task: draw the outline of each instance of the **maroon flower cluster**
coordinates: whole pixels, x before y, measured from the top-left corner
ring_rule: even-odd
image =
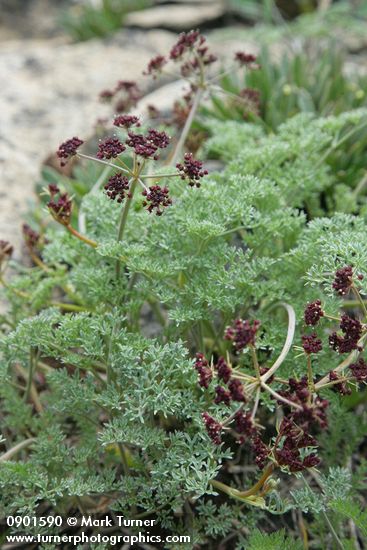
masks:
[[[170,59],[176,62],[179,61],[183,61],[181,68],[181,73],[185,78],[196,72],[201,70],[203,66],[207,66],[213,63],[217,60],[216,56],[209,52],[205,37],[198,31],[192,31],[180,34],[177,43],[171,48],[170,55]]]
[[[9,242],[4,240],[0,240],[0,265],[3,260],[7,258],[7,259],[11,257],[13,253],[13,247]]]
[[[212,417],[206,412],[205,411],[202,415],[207,432],[214,444],[219,445],[220,445],[221,441],[221,437],[222,425],[219,423]]]
[[[212,372],[210,368],[207,360],[202,353],[197,353],[195,362],[194,367],[197,372],[198,372],[199,376],[199,385],[207,389],[212,379]]]
[[[147,135],[145,136],[141,134],[136,134],[130,131],[128,133],[128,138],[125,143],[130,147],[134,149],[135,154],[143,157],[144,158],[151,158],[154,160],[158,160],[159,157],[157,153],[158,149],[162,149],[167,147],[170,141],[168,135],[164,132],[160,132],[153,129],[149,129]]]
[[[315,301],[308,304],[305,309],[304,314],[304,320],[306,325],[312,326],[316,326],[321,318],[322,317],[324,316],[324,312],[322,309],[321,305],[321,301],[319,299]]]
[[[32,229],[28,224],[23,224],[22,229],[23,234],[25,242],[28,247],[32,249],[38,245],[40,241],[40,234]]]
[[[232,341],[235,348],[237,352],[243,350],[246,346],[251,345],[255,345],[256,334],[260,326],[260,321],[256,320],[253,321],[252,326],[248,320],[237,319],[232,326],[228,327],[225,332],[225,339]]]
[[[301,410],[297,409],[294,410],[286,417],[296,424],[306,432],[309,433],[313,428],[318,427],[323,429],[327,427],[326,409],[328,408],[329,402],[326,400],[316,397],[312,402],[308,386],[308,379],[304,376],[298,381],[293,378],[288,379],[289,390],[280,390],[278,393],[289,401],[301,406]],[[281,401],[278,402],[282,405]]]
[[[246,400],[244,389],[242,382],[239,379],[233,378],[229,381],[228,386],[232,400],[234,401],[241,402],[245,402]]]
[[[149,129],[147,135],[147,140],[152,143],[158,148],[162,149],[167,147],[170,143],[170,139],[168,135],[164,131],[160,132],[154,129]]]
[[[313,333],[309,335],[303,335],[302,338],[302,342],[303,348],[306,354],[311,354],[320,352],[322,349],[322,344],[321,340],[317,337],[316,333]]]
[[[217,375],[219,379],[223,380],[223,382],[227,384],[231,377],[232,371],[231,367],[229,367],[229,366],[223,357],[219,357],[219,358],[215,367],[217,371]]]
[[[260,111],[260,91],[252,88],[244,88],[239,92],[239,96],[245,102],[246,106],[246,111],[244,112],[244,116],[247,117],[249,111],[250,112],[258,115]]]
[[[221,386],[217,386],[215,390],[216,392],[215,403],[218,404],[222,402],[229,404],[231,400],[241,402],[245,402],[246,399],[242,382],[238,379],[232,377],[232,370],[221,356],[214,367],[218,378],[228,385],[228,390],[227,390]],[[202,353],[197,353],[194,368],[199,372],[199,385],[203,387],[208,388],[213,376],[212,370],[209,367],[208,361]]]
[[[120,203],[125,199],[125,197],[131,198],[131,194],[129,192],[129,181],[122,173],[118,173],[110,177],[104,187],[106,194],[111,200],[117,199],[117,202]]]
[[[340,382],[333,384],[332,389],[333,389],[342,395],[347,395],[351,394],[351,390],[347,385],[346,381],[341,380]],[[330,371],[329,376],[329,378],[330,382],[334,382],[340,380],[340,378],[338,375],[335,371]]]
[[[50,195],[50,200],[47,205],[53,217],[61,224],[66,226],[70,224],[72,208],[72,201],[67,193],[61,193],[57,185],[53,184],[49,184],[48,188]]]
[[[221,386],[217,386],[215,389],[216,395],[214,401],[215,405],[216,404],[224,403],[226,405],[230,405],[231,399],[231,392],[227,390]]]
[[[143,206],[146,207],[147,211],[151,214],[155,208],[155,212],[157,216],[162,216],[163,212],[162,208],[166,208],[172,204],[172,200],[169,196],[169,189],[166,187],[162,187],[158,185],[153,185],[148,188],[148,190],[143,190],[142,194],[145,198],[143,202]]]
[[[167,60],[164,56],[160,55],[157,55],[157,56],[151,59],[148,64],[147,69],[142,73],[145,75],[152,75],[154,79],[155,78],[157,77],[157,74],[161,73],[162,70],[164,66],[167,62]]]
[[[358,382],[367,382],[367,363],[362,359],[364,358],[359,358],[357,362],[349,365],[349,369],[351,370],[353,375]]]
[[[134,115],[119,115],[114,118],[113,125],[119,127],[123,127],[127,129],[133,126],[135,126],[139,127],[140,125],[139,117]]]
[[[316,441],[313,437],[306,433],[289,418],[285,417],[282,421],[279,430],[279,436],[284,436],[282,447],[275,450],[275,457],[279,466],[287,466],[291,472],[298,472],[308,468],[314,467],[318,465],[320,461],[316,454],[312,453],[308,455],[302,460],[300,452],[300,449],[317,445]]]
[[[332,288],[341,296],[345,295],[350,289],[353,283],[353,269],[351,265],[338,269],[335,274],[335,278],[332,284]]]
[[[257,59],[255,55],[246,53],[247,52],[245,52],[240,51],[235,53],[235,61],[239,63],[241,67],[242,66],[246,66],[250,68],[258,68],[258,66],[256,63]]]
[[[77,155],[77,149],[85,142],[77,137],[74,137],[64,142],[60,145],[58,150],[56,153],[59,158],[63,160],[60,161],[61,166],[65,166],[67,161],[73,156]]]
[[[241,381],[237,378],[233,378],[233,372],[231,368],[224,359],[224,358],[220,356],[214,368],[217,373],[218,379],[223,381],[228,387],[228,391],[218,385],[217,390],[217,395],[223,396],[223,399],[224,403],[228,397],[224,397],[224,396],[228,396],[229,400],[227,404],[232,400],[238,402],[245,402],[246,398],[243,385]],[[217,400],[216,403],[222,402]]]
[[[340,327],[344,335],[345,336],[341,336],[334,332],[329,336],[329,344],[334,351],[338,351],[340,353],[348,353],[356,349],[360,349],[358,342],[361,336],[362,332],[362,326],[359,320],[351,318],[347,314],[343,314],[342,319],[341,317]]]
[[[266,444],[262,440],[258,434],[252,440],[252,451],[255,456],[255,461],[259,469],[262,470],[264,467],[270,454],[270,450]]]
[[[243,412],[242,410],[238,410],[234,415],[235,427],[236,432],[247,437],[251,437],[257,434],[257,430],[255,426],[250,412]]]
[[[207,175],[208,171],[203,169],[203,165],[202,161],[195,160],[192,153],[186,153],[184,157],[184,162],[176,164],[176,167],[182,180],[187,180],[189,185],[192,187],[200,187],[200,179]]]
[[[136,82],[134,81],[127,81],[119,80],[113,90],[103,90],[100,94],[100,99],[105,102],[110,102],[117,96],[117,102],[115,106],[116,112],[126,112],[134,108],[141,97],[141,93]]]
[[[102,159],[106,159],[108,160],[112,158],[116,158],[120,154],[125,151],[126,148],[122,142],[116,137],[108,137],[99,143],[98,147],[97,158]]]

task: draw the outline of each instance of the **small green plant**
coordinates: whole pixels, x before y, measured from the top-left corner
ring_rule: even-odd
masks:
[[[264,47],[258,59],[258,70],[246,72],[243,81],[231,76],[229,70],[223,77],[221,83],[222,91],[216,94],[213,107],[206,111],[220,119],[249,120],[257,120],[269,131],[274,131],[289,118],[300,112],[305,112],[325,116],[365,106],[367,102],[366,86],[367,80],[366,76],[355,74],[345,74],[345,60],[343,52],[331,41],[323,49],[307,47],[305,52],[283,55],[281,62],[275,63],[271,61],[268,48]],[[251,97],[249,92],[251,89],[256,109],[247,108],[235,98],[247,89],[247,96],[251,107]]]
[[[76,158],[103,168],[87,191],[81,172],[63,183],[75,186],[75,198],[58,182],[49,182],[43,198],[50,224],[24,227],[25,241],[34,265],[28,268],[11,261],[12,245],[0,241],[0,275],[10,307],[2,319],[0,381],[2,431],[0,463],[1,515],[108,518],[116,528],[116,516],[156,522],[149,535],[162,537],[156,548],[220,548],[233,543],[238,549],[297,548],[300,536],[317,548],[339,548],[348,541],[349,518],[360,541],[364,535],[359,507],[350,507],[351,498],[364,502],[359,480],[363,477],[362,466],[348,460],[362,442],[366,427],[365,409],[353,407],[351,399],[364,400],[367,371],[364,350],[367,335],[366,224],[363,216],[330,212],[330,217],[307,216],[301,205],[313,205],[333,179],[327,162],[330,148],[344,149],[343,132],[358,133],[367,113],[363,110],[317,120],[301,115],[290,120],[271,141],[257,125],[213,121],[211,140],[200,149],[226,160],[224,170],[208,174],[202,160],[184,152],[193,122],[213,82],[206,69],[216,62],[200,33],[182,33],[170,53],[170,60],[178,65],[190,84],[186,119],[178,134],[170,137],[162,126],[148,127],[134,114],[121,112],[114,117],[114,134],[102,137],[93,156],[85,152],[83,141],[76,136],[62,143],[57,154],[63,164]],[[131,106],[136,99],[136,83],[123,81],[103,97]],[[168,59],[160,55],[151,61],[145,73],[156,74],[165,69]],[[254,57],[238,51],[236,62],[247,67],[256,63]],[[25,531],[23,524],[6,524],[4,536]],[[33,524],[27,534],[50,534],[50,530]],[[287,531],[268,529],[280,515]],[[172,536],[189,536],[185,546],[167,541]],[[122,534],[131,536],[141,529],[123,524]],[[87,530],[88,536],[100,533],[96,523]],[[69,535],[78,535],[80,526],[66,528]]]
[[[124,22],[124,18],[129,12],[147,8],[151,4],[150,0],[102,0],[96,3],[90,0],[74,7],[70,7],[61,17],[61,24],[67,32],[75,41],[83,41],[98,37],[103,37],[112,34],[122,27]]]

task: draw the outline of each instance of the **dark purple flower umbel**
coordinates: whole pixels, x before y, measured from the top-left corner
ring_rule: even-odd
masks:
[[[243,350],[246,346],[255,344],[256,334],[260,326],[260,321],[256,320],[253,321],[252,326],[249,320],[236,319],[232,326],[226,328],[225,334],[225,339],[233,341],[233,344],[237,352]]]
[[[216,404],[224,403],[225,405],[229,405],[231,401],[231,393],[223,387],[218,385],[215,389],[216,395],[214,401],[215,405]]]
[[[251,413],[247,412],[245,413],[239,410],[235,414],[234,418],[235,422],[235,430],[240,434],[245,435],[249,437],[255,435],[257,431],[252,418],[251,417]]]
[[[238,379],[231,379],[229,383],[228,382],[228,387],[233,401],[244,402],[246,401],[246,397],[244,392],[244,388],[242,382]]]
[[[213,376],[207,360],[203,353],[196,353],[196,359],[194,365],[195,370],[199,373],[199,385],[204,388],[208,389]]]
[[[125,150],[126,148],[122,142],[116,137],[108,137],[99,143],[98,147],[97,158],[102,159],[108,159],[115,158]]]
[[[13,247],[9,242],[4,240],[0,240],[0,264],[5,259],[9,259],[12,255],[13,251]]]
[[[345,295],[350,289],[353,283],[352,276],[353,278],[353,269],[350,265],[344,267],[337,270],[335,274],[335,278],[332,284],[332,288],[341,296]]]
[[[235,53],[235,61],[239,63],[242,66],[246,66],[252,68],[254,68],[259,67],[256,64],[257,59],[255,55],[240,51]]]
[[[344,335],[345,336],[341,336],[334,332],[329,336],[329,344],[331,348],[340,353],[348,353],[356,349],[359,349],[359,345],[358,343],[362,333],[362,326],[359,320],[352,318],[346,314],[342,315],[340,326]]]
[[[192,30],[189,32],[180,34],[176,43],[171,49],[170,54],[170,58],[175,61],[180,60],[187,52],[191,50],[195,47],[201,47],[206,41],[204,36],[202,36],[198,30]]]
[[[112,200],[116,199],[118,203],[122,203],[126,196],[130,198],[132,196],[129,192],[129,181],[122,173],[118,173],[110,177],[104,187],[107,196]]]
[[[126,143],[129,147],[133,148],[136,155],[141,156],[146,159],[151,158],[154,160],[158,160],[157,152],[158,148],[153,142],[147,139],[144,135],[140,134],[136,134],[129,130],[128,135],[128,140],[127,138]]]
[[[166,148],[169,144],[170,143],[170,139],[168,135],[164,131],[160,132],[154,129],[149,129],[147,135],[147,140],[154,144],[156,147],[161,149]]]
[[[321,305],[321,301],[319,299],[315,301],[308,304],[307,305],[304,312],[304,320],[306,325],[313,326],[317,325],[320,319],[324,316],[324,312],[322,309]]]
[[[217,375],[219,379],[223,380],[224,383],[228,383],[231,377],[232,370],[223,357],[219,357],[219,358],[215,367],[217,371]]]
[[[330,371],[329,374],[329,378],[330,382],[335,382],[331,388],[335,391],[336,391],[342,395],[347,395],[351,394],[351,390],[343,379],[339,382],[340,378],[336,372],[334,371]]]
[[[218,422],[206,412],[202,413],[202,418],[203,418],[206,430],[210,438],[216,445],[220,445],[221,441],[221,437],[222,425]]]
[[[268,457],[270,453],[270,449],[266,446],[258,435],[256,435],[252,440],[252,450],[255,456],[255,461],[259,469],[263,469],[266,463]]]
[[[169,196],[169,189],[166,187],[162,187],[158,185],[154,185],[143,191],[142,194],[145,198],[143,202],[143,206],[151,213],[155,210],[156,216],[162,216],[163,212],[162,208],[166,208],[172,204],[172,200]]]
[[[56,221],[63,225],[68,226],[71,220],[72,205],[72,201],[67,193],[61,193],[57,185],[51,183],[48,187],[50,195],[50,200],[47,205],[52,215]]]
[[[184,163],[177,163],[176,167],[182,180],[187,180],[188,184],[192,187],[200,187],[200,179],[209,173],[207,170],[203,169],[203,165],[202,161],[195,160],[191,152],[184,155]]]
[[[167,60],[164,56],[160,55],[157,55],[157,56],[151,59],[148,64],[147,69],[142,73],[145,75],[152,75],[154,79],[162,70],[164,66],[167,62]]]
[[[37,246],[40,240],[40,234],[32,229],[28,224],[23,224],[22,229],[23,234],[26,245],[31,249]]]
[[[349,368],[358,382],[366,382],[367,384],[367,364],[364,360],[363,358],[359,358],[357,362],[350,365],[349,364]]]
[[[58,150],[56,154],[61,160],[60,165],[65,167],[66,162],[73,156],[77,155],[77,149],[85,142],[77,137],[74,137],[64,142],[60,145]]]
[[[134,115],[120,115],[116,116],[113,122],[114,126],[118,127],[122,127],[127,129],[131,127],[131,126],[135,126],[139,127],[140,125],[139,117]]]
[[[302,342],[303,348],[306,354],[315,354],[321,351],[322,349],[322,344],[321,340],[317,337],[316,333],[313,333],[309,335],[303,335],[302,338]]]

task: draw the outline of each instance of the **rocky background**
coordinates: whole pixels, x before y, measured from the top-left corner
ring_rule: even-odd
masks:
[[[111,88],[118,79],[136,80],[144,86],[143,71],[151,57],[168,49],[175,39],[175,32],[189,29],[219,20],[225,12],[224,5],[219,1],[179,3],[168,6],[159,6],[139,12],[129,14],[124,28],[109,38],[73,43],[58,23],[58,17],[67,2],[62,0],[0,0],[0,74],[1,78],[0,113],[0,238],[11,241],[19,252],[20,242],[20,226],[42,162],[55,150],[60,142],[73,135],[86,136],[91,132],[96,119],[110,113],[110,108],[98,102],[98,93],[105,88]],[[167,101],[167,96],[164,92],[157,101]]]
[[[59,143],[73,135],[88,136],[92,131],[96,119],[110,113],[110,108],[97,100],[101,89],[112,87],[118,79],[138,80],[144,90],[146,85],[142,72],[150,58],[158,53],[165,53],[175,39],[177,32],[199,27],[211,38],[210,29],[232,26],[243,28],[247,21],[239,21],[228,10],[226,0],[174,0],[169,4],[157,1],[153,6],[145,10],[131,13],[126,17],[123,28],[108,38],[74,43],[60,26],[60,13],[71,5],[72,0],[0,0],[0,72],[1,80],[0,105],[0,238],[11,241],[15,246],[17,257],[21,254],[20,228],[42,163],[57,147]],[[225,33],[214,41],[214,49],[224,57],[237,48],[256,52],[256,44],[239,42],[228,27]],[[181,88],[175,85],[155,94],[154,104],[170,104]],[[84,0],[73,0],[80,4]]]

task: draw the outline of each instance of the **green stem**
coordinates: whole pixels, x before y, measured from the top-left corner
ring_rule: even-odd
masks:
[[[79,153],[77,153],[78,156],[85,159],[94,161],[99,163],[129,174],[131,174],[130,170],[125,169],[120,166],[117,165],[110,162],[105,161],[85,154]]]
[[[315,389],[313,377],[312,365],[311,361],[311,357],[308,353],[307,358],[307,370],[308,382],[309,396],[309,400],[311,400],[312,393],[316,390]]]
[[[133,198],[136,188],[138,181],[138,177],[134,177],[131,184],[130,189],[130,197],[126,201],[124,207],[122,211],[118,229],[117,242],[121,242],[126,225],[128,215]],[[116,260],[116,279],[119,279],[121,270],[121,264],[120,260]]]
[[[28,439],[23,441],[16,445],[0,456],[0,462],[8,461],[9,460],[15,455],[23,449],[27,447],[36,441],[36,439],[34,438],[30,438]]]
[[[258,361],[256,350],[255,346],[251,345],[249,345],[252,357],[253,364],[256,374],[258,380],[260,381],[261,375],[260,371],[260,367]]]
[[[26,389],[24,395],[24,402],[28,402],[30,395],[32,384],[34,372],[36,367],[37,356],[37,352],[32,346],[30,350],[29,367],[29,371],[27,381]]]
[[[211,480],[209,482],[212,486],[233,497],[242,499],[255,495],[262,488],[264,484],[274,471],[275,467],[274,463],[270,463],[266,468],[263,473],[259,479],[251,488],[246,491],[240,491],[229,486],[216,480]]]
[[[353,285],[352,286],[352,291],[356,297],[356,298],[358,302],[361,306],[364,314],[365,319],[367,319],[367,309],[365,304],[361,297],[359,292],[357,288]]]
[[[203,88],[199,88],[196,93],[190,112],[186,120],[184,127],[169,164],[173,166],[175,165],[180,155],[185,143],[186,139],[191,128],[192,124],[200,103],[204,90]]]

